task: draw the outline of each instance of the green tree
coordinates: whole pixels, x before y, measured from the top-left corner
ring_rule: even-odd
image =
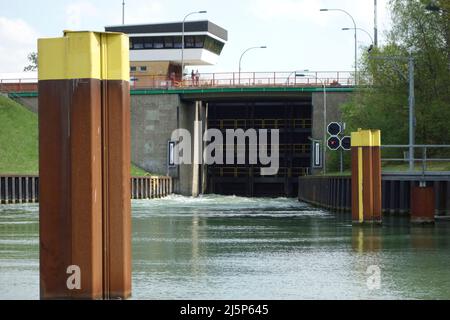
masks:
[[[28,55],[28,60],[30,64],[24,68],[24,70],[25,72],[36,71],[38,67],[38,54],[35,52],[33,52]]]
[[[436,10],[430,10],[430,0],[390,0],[390,6],[393,23],[392,29],[388,34],[388,41],[386,45],[373,50],[371,54],[364,54],[360,68],[363,72],[362,83],[366,85],[358,91],[352,102],[343,106],[343,116],[351,131],[360,128],[376,128],[382,130],[383,144],[408,144],[408,67],[406,61],[392,61],[372,59],[377,56],[400,56],[407,57],[411,50],[415,61],[416,129],[416,144],[450,144],[449,120],[450,116],[450,69],[448,0],[432,2]]]

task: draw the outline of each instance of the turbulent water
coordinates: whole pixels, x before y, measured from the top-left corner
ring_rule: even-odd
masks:
[[[133,299],[370,299],[450,299],[450,222],[440,222],[434,227],[413,227],[403,218],[386,219],[383,227],[352,227],[349,215],[334,214],[318,210],[292,199],[256,199],[216,196],[205,196],[197,199],[173,196],[164,199],[147,201],[133,201]],[[38,222],[38,205],[0,206],[0,299],[39,299]],[[379,281],[373,281],[379,272]]]

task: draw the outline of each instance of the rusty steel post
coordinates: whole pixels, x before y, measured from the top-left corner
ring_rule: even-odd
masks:
[[[354,223],[381,223],[382,217],[381,186],[381,132],[378,130],[360,130],[357,132],[352,133],[352,219]]]
[[[63,38],[39,39],[39,112],[40,218],[40,286],[42,299],[101,299],[113,297],[126,298],[131,294],[130,182],[129,101],[129,73],[128,38],[121,34],[86,32],[65,32]]]
[[[413,185],[411,189],[411,222],[421,224],[433,224],[435,221],[435,195],[434,188],[429,186],[419,186]]]
[[[374,146],[372,149],[372,162],[373,184],[373,220],[377,222],[382,222],[382,178],[381,155],[381,146]]]

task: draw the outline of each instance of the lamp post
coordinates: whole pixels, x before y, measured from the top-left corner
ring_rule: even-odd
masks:
[[[244,55],[249,51],[255,49],[265,49],[268,47],[266,46],[259,46],[255,47],[251,47],[245,50],[242,54],[240,58],[239,65],[239,86],[241,82],[241,73],[242,67],[241,69],[242,64],[242,60]]]
[[[125,0],[123,0],[122,5],[122,23],[124,26],[125,22]]]
[[[357,85],[358,81],[358,77],[357,73],[358,69],[357,61],[358,63],[357,52],[357,29],[358,29],[355,21],[352,15],[346,11],[342,9],[321,9],[319,10],[323,12],[334,11],[339,11],[344,13],[350,17],[351,18],[354,25],[354,47],[355,71],[355,85]]]
[[[323,174],[326,174],[327,170],[326,168],[326,164],[327,134],[327,95],[325,82],[321,79],[315,77],[315,79],[320,81],[322,85],[323,91],[323,109],[324,115],[323,120],[324,118],[323,125],[323,151],[322,149],[323,155]],[[306,74],[298,74],[299,77],[308,77],[308,75]],[[311,76],[309,76],[309,78],[314,78]]]
[[[304,70],[298,71],[299,70],[291,72],[287,78],[286,83],[286,85],[289,85],[290,84],[290,80],[291,76],[295,74],[295,77],[301,77],[303,76],[302,73],[307,73],[311,72],[308,70]]]
[[[415,145],[415,130],[416,126],[415,107],[415,60],[412,54],[411,50],[408,57],[396,56],[378,56],[370,57],[370,59],[378,60],[395,61],[399,61],[408,62],[408,72],[409,94],[409,131],[408,129],[409,137],[409,154],[408,158],[410,172],[413,172],[415,167],[415,159],[414,155]]]
[[[373,43],[375,47],[378,47],[378,9],[377,0],[374,0],[374,39]]]
[[[181,63],[182,81],[184,78],[184,58],[185,40],[185,23],[187,18],[192,15],[197,14],[204,14],[208,12],[206,11],[197,11],[187,14],[184,18],[182,24],[182,52]]]
[[[366,30],[362,28],[356,28],[356,30],[362,31],[368,35],[371,40],[372,45],[375,45],[374,39],[372,35]],[[353,30],[355,28],[342,28],[343,31]]]

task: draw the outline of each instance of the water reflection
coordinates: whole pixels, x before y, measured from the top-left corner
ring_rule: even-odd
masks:
[[[383,226],[351,226],[351,215],[329,213],[311,207],[292,199],[252,199],[233,197],[208,196],[197,199],[174,196],[166,199],[133,202],[133,291],[135,299],[346,299],[450,298],[450,224],[440,223],[434,227],[410,226],[408,219],[396,217],[386,218]],[[0,206],[0,298],[38,298],[38,229],[37,206]],[[381,287],[378,291],[367,288],[368,267],[376,265],[381,269]]]
[[[355,252],[362,254],[367,252],[370,253],[378,252],[382,250],[382,227],[375,225],[355,225],[352,229],[352,246]]]

